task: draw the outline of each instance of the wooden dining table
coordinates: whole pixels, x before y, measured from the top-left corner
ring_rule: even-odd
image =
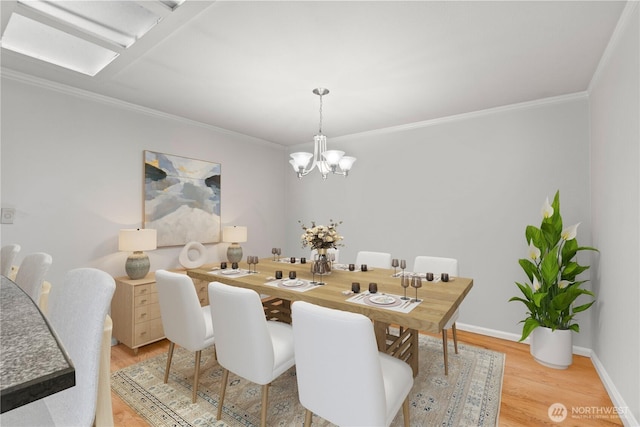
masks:
[[[289,278],[289,272],[293,271],[298,279],[319,281],[320,277],[311,273],[311,262],[302,264],[298,258],[292,264],[289,258],[277,260],[270,258],[263,258],[253,267],[258,273],[244,274],[223,274],[219,266],[207,265],[197,269],[187,270],[187,274],[196,282],[200,281],[207,282],[218,281],[226,284],[254,290],[262,295],[267,318],[291,323],[291,302],[304,301],[330,308],[363,314],[372,319],[379,350],[404,360],[412,367],[415,377],[418,373],[418,335],[420,331],[435,333],[439,333],[458,308],[473,286],[472,278],[456,277],[447,282],[422,280],[422,287],[417,289],[417,296],[420,301],[407,313],[380,306],[347,300],[355,296],[351,292],[353,282],[358,282],[363,292],[368,293],[369,283],[377,283],[378,293],[397,297],[404,296],[405,289],[401,287],[401,279],[396,274],[401,270],[370,268],[366,271],[355,270],[350,272],[345,268],[334,268],[331,273],[322,277],[323,285],[316,285],[303,292],[282,286],[273,286],[277,270],[282,271],[284,280]],[[408,297],[415,298],[416,289],[409,287],[406,291]],[[239,263],[239,270],[248,271],[250,267],[247,263]]]

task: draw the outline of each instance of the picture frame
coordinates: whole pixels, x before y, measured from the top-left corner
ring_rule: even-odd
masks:
[[[174,155],[144,150],[144,228],[157,229],[157,247],[180,246],[193,241],[201,243],[216,243],[221,241],[221,164]]]

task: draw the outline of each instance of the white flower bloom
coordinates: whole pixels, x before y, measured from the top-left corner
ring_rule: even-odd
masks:
[[[539,248],[538,248],[534,245],[532,239],[529,244],[528,253],[529,258],[532,260],[536,260],[540,258],[541,252]]]
[[[540,288],[541,287],[539,282],[536,276],[534,276],[533,279],[533,287],[535,291],[538,291]]]
[[[577,229],[580,224],[581,223],[577,223],[577,224],[571,226],[563,230],[561,234],[562,239],[566,241],[571,240],[575,238],[577,234]]]
[[[558,283],[558,287],[561,289],[563,289],[567,287],[570,283],[570,282],[566,280],[562,280]]]
[[[554,208],[550,205],[548,197],[547,197],[543,206],[541,212],[543,218],[548,218],[554,215]]]

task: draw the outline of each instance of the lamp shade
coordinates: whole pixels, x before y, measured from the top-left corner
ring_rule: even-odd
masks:
[[[223,241],[226,242],[234,243],[247,242],[247,226],[227,226],[223,228]]]
[[[154,229],[123,229],[119,231],[119,250],[122,251],[134,252],[138,251],[155,250],[157,247],[157,231]]]

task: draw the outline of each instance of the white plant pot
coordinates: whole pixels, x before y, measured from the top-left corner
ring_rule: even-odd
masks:
[[[553,331],[549,328],[543,327],[537,327],[532,332],[530,336],[530,353],[538,363],[551,368],[558,369],[567,369],[572,363],[572,330],[557,330]]]

